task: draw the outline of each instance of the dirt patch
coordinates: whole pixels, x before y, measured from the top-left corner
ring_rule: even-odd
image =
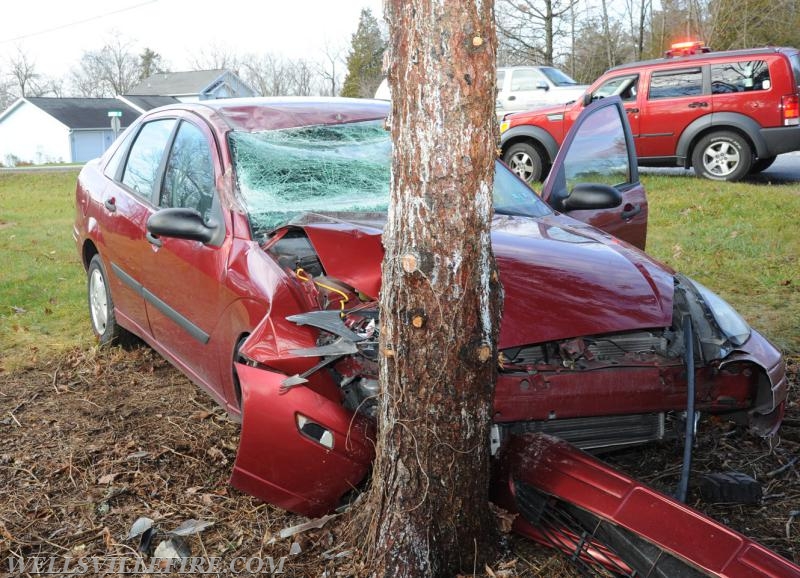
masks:
[[[353,546],[341,543],[335,519],[323,528],[280,539],[279,530],[306,521],[234,490],[227,483],[237,446],[239,429],[214,402],[150,349],[144,347],[130,351],[111,348],[79,351],[11,373],[0,373],[0,558],[0,576],[7,570],[9,556],[105,557],[120,556],[135,558],[138,539],[126,539],[133,522],[142,515],[152,519],[158,528],[170,531],[188,520],[210,521],[214,525],[186,539],[194,556],[219,557],[227,567],[230,561],[272,557],[276,564],[285,556],[283,571],[290,576],[320,576],[325,570],[347,572],[347,550]],[[790,405],[781,441],[773,447],[723,422],[704,422],[693,472],[735,470],[749,474],[763,483],[764,499],[754,506],[704,504],[693,492],[690,503],[796,562],[800,561],[800,515],[791,521],[791,513],[800,508],[800,463],[791,461],[800,455],[800,410],[796,402]],[[664,491],[673,491],[680,463],[680,447],[667,443],[610,457],[620,467]],[[509,535],[504,557],[492,567],[497,576],[571,576],[572,572],[559,556]]]

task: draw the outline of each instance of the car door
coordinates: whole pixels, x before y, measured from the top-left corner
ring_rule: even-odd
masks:
[[[684,129],[697,119],[712,112],[712,101],[704,86],[702,66],[677,69],[659,70],[651,72],[646,93],[640,99],[639,141],[637,146],[638,156],[656,159],[667,159],[675,156],[678,140]]]
[[[601,229],[644,250],[646,243],[648,208],[645,190],[639,179],[635,146],[623,102],[618,96],[596,100],[582,112],[568,133],[557,155],[549,176],[542,189],[542,198],[552,206],[557,208],[565,205],[564,200],[568,198],[576,185],[601,189],[614,189],[621,200],[618,205],[610,208],[589,210],[572,210],[567,213],[572,217]]]
[[[145,257],[145,300],[152,333],[157,345],[197,382],[211,392],[224,405],[230,392],[222,392],[220,356],[232,357],[233,345],[225,343],[226,336],[215,333],[223,312],[235,298],[223,285],[227,268],[229,244],[224,218],[215,184],[221,173],[217,145],[209,129],[202,123],[180,118],[164,162],[157,198],[157,211],[152,216],[174,209],[186,209],[196,213],[206,223],[214,223],[218,230],[217,238],[206,243],[200,241],[146,233],[150,249]]]
[[[163,155],[171,136],[175,123],[175,119],[161,119],[144,123],[138,132],[128,135],[132,142],[123,144],[114,155],[104,171],[110,179],[103,194],[103,210],[105,215],[98,220],[102,228],[101,255],[104,261],[115,306],[116,314],[124,318],[125,324],[137,327],[136,333],[143,336],[151,334],[143,296],[144,264],[147,246],[145,239],[145,223],[153,209],[152,201]]]

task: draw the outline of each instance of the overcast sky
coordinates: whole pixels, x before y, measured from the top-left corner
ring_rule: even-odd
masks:
[[[348,48],[362,8],[369,8],[382,23],[382,0],[226,0],[214,2],[198,0],[4,0],[0,15],[0,71],[7,71],[9,58],[20,48],[35,62],[37,73],[58,77],[68,73],[70,68],[76,65],[84,51],[98,49],[116,36],[123,38],[137,54],[146,46],[159,53],[172,70],[189,69],[194,52],[205,50],[207,54],[215,49],[238,53],[276,53],[291,58],[321,59],[325,44]]]

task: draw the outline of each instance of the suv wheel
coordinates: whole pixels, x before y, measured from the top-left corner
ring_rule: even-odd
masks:
[[[544,159],[542,154],[536,146],[525,142],[521,142],[511,145],[502,157],[504,161],[514,173],[531,186],[534,182],[540,182],[544,177]]]
[[[736,181],[747,175],[751,168],[753,160],[751,147],[747,141],[737,133],[725,131],[711,133],[701,138],[693,150],[692,163],[696,173],[700,176],[713,180]]]

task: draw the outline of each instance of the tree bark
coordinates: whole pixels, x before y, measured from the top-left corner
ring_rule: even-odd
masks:
[[[501,296],[490,240],[495,149],[495,41],[493,0],[387,0],[385,10],[390,29],[388,75],[393,97],[390,123],[394,145],[390,208],[384,238],[383,282],[380,302],[382,357],[380,371],[382,390],[378,421],[377,454],[366,512],[370,519],[366,549],[367,563],[374,576],[452,577],[460,571],[481,569],[495,542],[494,520],[488,505],[489,461],[489,430],[492,419],[492,397],[497,368],[497,338]]]

